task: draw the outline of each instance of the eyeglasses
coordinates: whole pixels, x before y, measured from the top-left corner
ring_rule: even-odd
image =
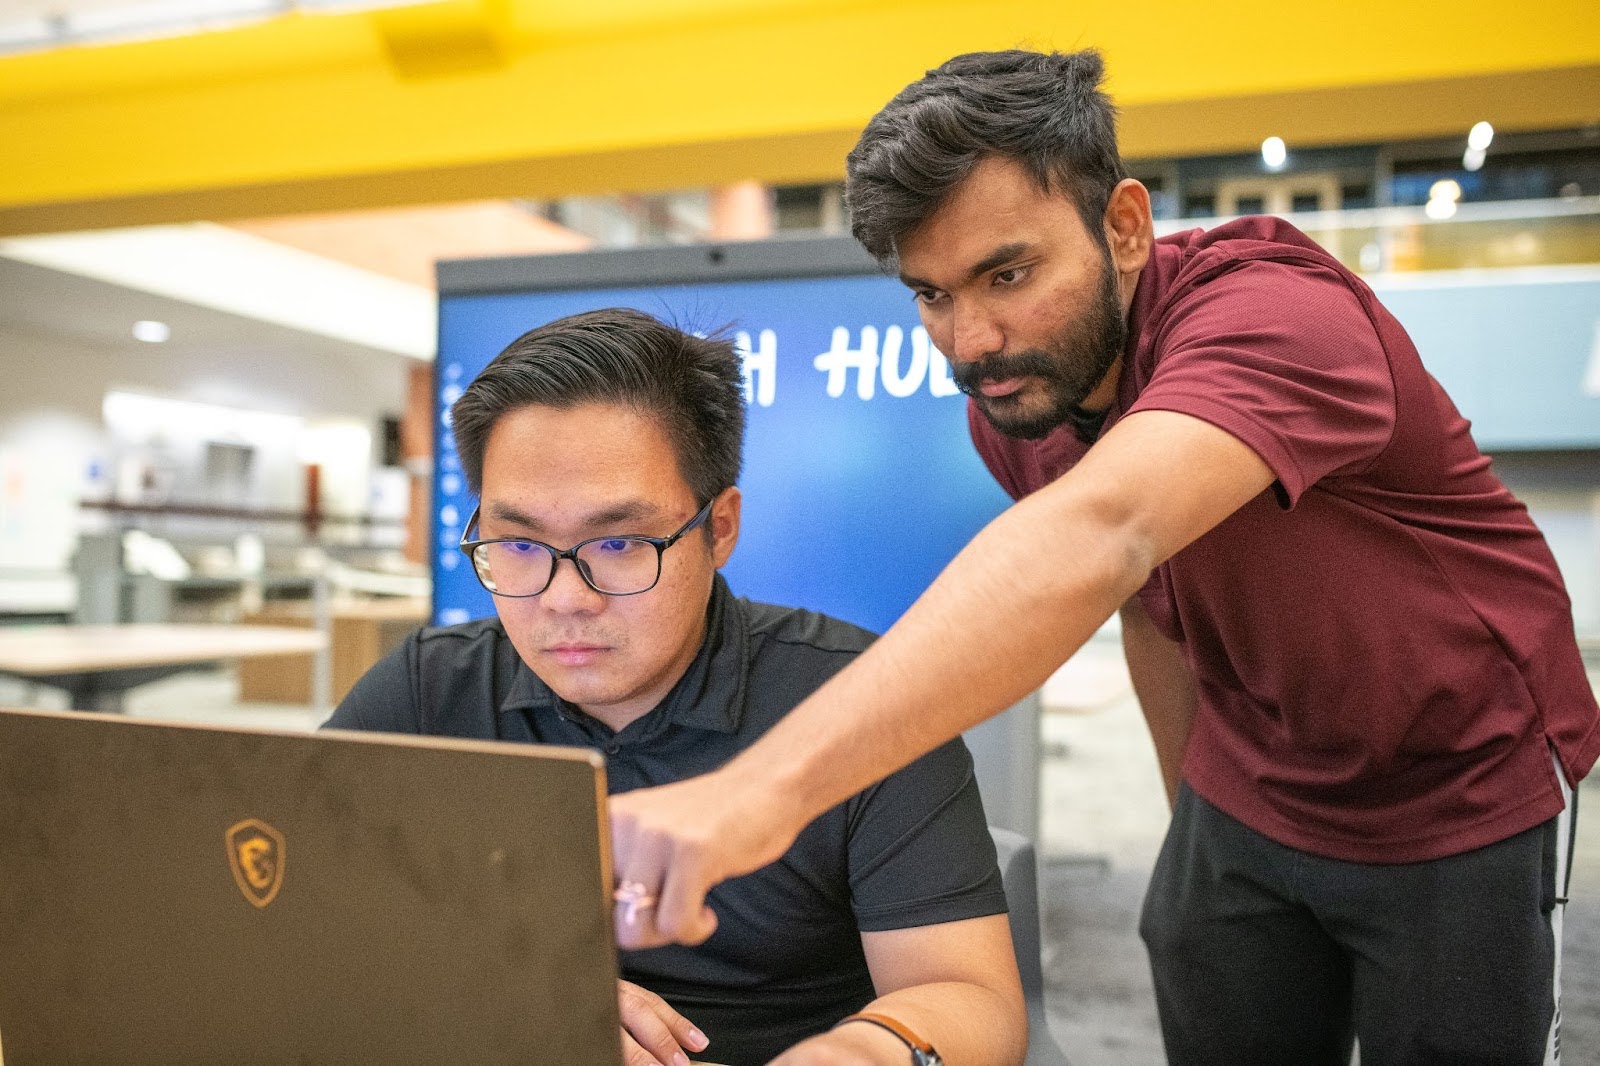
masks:
[[[659,582],[663,552],[706,521],[715,500],[709,501],[676,532],[666,537],[630,535],[596,537],[581,542],[564,551],[539,541],[522,538],[466,539],[477,523],[480,508],[475,508],[464,529],[459,548],[472,563],[476,577],[487,591],[500,597],[521,598],[537,596],[549,588],[560,560],[569,558],[586,584],[595,591],[608,596],[628,596],[647,592]]]

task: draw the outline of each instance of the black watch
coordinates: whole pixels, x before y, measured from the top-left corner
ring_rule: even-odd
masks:
[[[860,1012],[847,1017],[838,1024],[857,1021],[873,1024],[890,1032],[903,1041],[909,1047],[911,1055],[910,1060],[911,1066],[944,1066],[944,1061],[935,1049],[901,1022],[887,1015],[868,1012]]]

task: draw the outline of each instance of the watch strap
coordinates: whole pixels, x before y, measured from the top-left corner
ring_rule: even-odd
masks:
[[[840,1021],[839,1025],[858,1021],[873,1024],[890,1032],[904,1042],[912,1050],[914,1066],[940,1066],[942,1060],[933,1047],[902,1022],[888,1015],[874,1012],[862,1011],[848,1016]]]

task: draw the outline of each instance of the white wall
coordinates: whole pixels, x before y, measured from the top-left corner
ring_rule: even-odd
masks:
[[[292,416],[311,426],[349,424],[365,426],[375,440],[383,416],[402,412],[410,361],[264,326],[258,339],[147,345],[129,339],[123,344],[0,328],[0,551],[0,567],[43,569],[60,567],[70,555],[72,526],[60,526],[86,492],[105,497],[115,482],[118,443],[109,437],[101,413],[106,392],[122,391]],[[264,483],[261,496],[248,502],[255,506],[297,508],[303,504],[303,480],[280,470]],[[351,471],[341,469],[323,480],[327,510],[365,510]],[[203,427],[173,425],[170,434],[179,451],[202,446],[186,438],[213,432]],[[92,470],[99,470],[98,486],[90,484]]]
[[[1575,627],[1579,635],[1600,636],[1600,452],[1504,453],[1494,456],[1494,470],[1511,491],[1528,506],[1530,514],[1543,533],[1560,568],[1572,602]]]

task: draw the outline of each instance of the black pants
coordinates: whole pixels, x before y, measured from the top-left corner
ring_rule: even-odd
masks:
[[[1384,867],[1321,858],[1276,843],[1213,807],[1184,786],[1153,876],[1140,924],[1149,951],[1166,1051],[1173,1066],[1348,1066],[1354,1040],[1359,1038],[1362,1066],[1546,1063],[1558,1002],[1559,932],[1558,892],[1564,896],[1571,821],[1566,815],[1485,848],[1434,861]]]

